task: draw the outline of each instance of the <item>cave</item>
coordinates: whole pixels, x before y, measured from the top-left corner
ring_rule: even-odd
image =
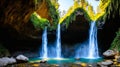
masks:
[[[12,63],[4,65],[9,67],[14,66],[24,65],[37,66],[46,67],[47,64],[54,67],[54,65],[62,67],[62,65],[66,64],[66,66],[78,66],[76,65],[83,66],[89,66],[89,64],[93,67],[95,63],[95,67],[99,63],[105,62],[105,63],[109,61],[114,63],[107,66],[109,66],[113,65],[118,66],[114,62],[118,63],[118,61],[113,61],[115,58],[115,60],[119,60],[120,58],[116,58],[116,56],[120,56],[119,54],[120,52],[120,22],[119,23],[120,15],[120,4],[119,0],[112,1],[108,0],[96,0],[91,2],[93,3],[89,3],[90,0],[80,0],[82,1],[76,0],[70,0],[71,3],[66,5],[69,5],[70,7],[64,5],[64,3],[68,3],[64,0],[64,1],[62,8],[61,7],[61,2],[60,4],[58,0],[25,0],[27,1],[22,0],[12,1],[11,1],[4,0],[0,1],[0,18],[1,16],[0,25],[0,66],[4,63],[3,58],[11,59],[11,58],[16,61]],[[109,51],[110,50],[114,52],[114,55],[108,57],[103,54],[108,50]],[[16,58],[19,56],[22,56],[22,58],[28,58],[24,60],[20,58],[20,59]],[[63,11],[63,6],[66,7]],[[43,66],[42,65],[41,63],[43,63]],[[95,3],[97,4],[92,4]],[[94,7],[97,6],[99,7]]]
[[[62,38],[62,42],[69,43],[67,44],[72,44],[80,42],[82,42],[86,41],[88,37],[89,27],[89,21],[83,16],[85,15],[76,15],[76,19],[71,22],[70,23],[67,29],[62,31],[62,35],[61,33]]]

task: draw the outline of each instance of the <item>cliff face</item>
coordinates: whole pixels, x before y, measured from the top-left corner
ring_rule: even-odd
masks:
[[[33,0],[28,0],[24,1],[24,0],[11,1],[3,0],[2,2],[1,0],[1,5],[0,6],[1,10],[0,11],[1,15],[0,13],[1,19],[0,24],[2,27],[6,27],[4,26],[8,27],[8,26],[12,27],[18,31],[24,31],[26,28],[23,27],[27,25],[25,24],[27,24],[31,14],[32,14],[34,10],[34,5],[35,7]]]
[[[8,34],[13,34],[9,36],[12,36],[20,39],[23,35],[23,38],[28,37],[30,37],[31,39],[32,35],[34,36],[38,36],[38,33],[41,33],[41,30],[37,31],[39,30],[36,30],[30,20],[30,17],[33,12],[34,14],[34,11],[36,11],[38,15],[42,16],[41,17],[49,20],[51,24],[54,24],[53,21],[54,21],[54,17],[53,17],[54,15],[57,17],[56,19],[58,20],[58,18],[57,16],[59,15],[56,14],[52,14],[52,17],[51,14],[50,10],[49,10],[52,4],[51,4],[49,0],[39,0],[39,2],[35,3],[35,0],[19,0],[15,1],[11,0],[11,1],[6,0],[2,0],[0,3],[0,18],[1,16],[0,25],[1,33],[4,33],[2,34],[6,33],[6,36],[8,32]],[[53,5],[51,10],[54,10],[54,13],[56,13],[55,7]],[[20,36],[16,37],[18,35],[19,35],[21,36],[19,37]],[[57,24],[57,20],[55,23]],[[10,31],[14,31],[14,33],[12,32]],[[4,31],[5,31],[7,32],[3,32]],[[16,34],[14,34],[15,32]],[[15,36],[13,35],[17,35]]]
[[[75,10],[72,14],[65,19],[61,24],[62,25],[62,29],[63,29],[61,34],[63,42],[66,43],[73,44],[86,41],[88,37],[89,29],[89,19],[90,18],[86,17],[87,13],[86,14],[84,10],[80,8],[80,9]]]
[[[116,35],[116,33],[120,27],[120,21],[119,23],[120,15],[120,1],[118,0],[111,0],[111,1],[106,10],[106,12],[103,18],[105,22],[106,23],[102,26],[104,27],[98,31],[98,35],[99,41],[98,41],[101,48],[105,49],[106,51],[110,46],[110,45],[114,39]],[[103,46],[104,44],[104,48]]]
[[[46,0],[43,0],[42,3],[41,3],[37,5],[38,7],[36,11],[42,18],[47,18],[47,19],[51,21],[49,22],[52,22],[52,18],[51,18],[49,13],[48,2],[47,4]]]
[[[42,29],[37,30],[32,23],[30,19],[31,15],[35,12],[33,11],[37,12],[37,14],[43,18],[47,19],[49,22],[50,20],[51,28],[53,24],[54,27],[56,23],[57,25],[58,18],[59,18],[55,8],[51,3],[50,0],[38,0],[36,1],[38,2],[34,2],[37,0],[35,0],[4,0],[0,1],[0,18],[1,16],[0,21],[0,42],[1,42],[6,45],[6,46],[12,50],[11,46],[13,46],[16,48],[14,49],[20,48],[22,49],[24,45],[25,48],[25,44],[28,49],[29,47],[27,46],[33,45],[40,44],[41,40],[42,33]],[[12,45],[9,45],[10,44]]]

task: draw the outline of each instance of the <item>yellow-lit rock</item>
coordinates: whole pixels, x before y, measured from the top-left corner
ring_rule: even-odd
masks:
[[[34,64],[31,66],[35,67],[39,67],[41,65],[37,64]]]
[[[113,62],[113,64],[117,64],[117,62]]]
[[[120,64],[117,64],[116,67],[120,67]]]
[[[113,59],[113,61],[117,61],[117,59]]]
[[[88,66],[87,65],[86,63],[81,63],[80,65],[84,67]]]

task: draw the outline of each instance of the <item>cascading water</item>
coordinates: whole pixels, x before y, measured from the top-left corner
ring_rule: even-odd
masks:
[[[56,55],[57,53],[56,58],[61,58],[61,34],[60,30],[61,32],[60,25],[59,23],[58,26],[57,30],[56,34],[57,32],[56,38],[57,36],[56,40],[57,38],[56,43]]]
[[[93,59],[100,58],[99,55],[98,49],[97,36],[97,30],[96,23],[94,20],[92,23],[91,21],[89,33],[89,37],[88,41],[87,41],[79,46],[79,48],[77,45],[78,51],[77,49],[76,53],[75,57],[78,58],[84,58]]]
[[[48,54],[46,53],[48,53],[47,46],[48,42],[47,44],[48,40],[47,42],[47,27],[45,27],[45,28],[42,35],[42,58],[48,58]]]
[[[96,22],[94,21],[95,22],[91,22],[89,33],[89,48],[88,50],[89,54],[88,52],[88,58],[99,58],[98,48],[97,37],[97,31]]]

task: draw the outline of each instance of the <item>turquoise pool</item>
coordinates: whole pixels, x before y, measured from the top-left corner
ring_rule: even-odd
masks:
[[[95,63],[99,62],[103,60],[102,58],[92,59],[80,58],[81,59],[69,58],[48,58],[44,59],[40,58],[30,58],[29,62],[33,63],[36,62],[40,62],[42,60],[46,60],[48,64],[60,64],[73,63],[80,63],[78,62],[87,63]]]

